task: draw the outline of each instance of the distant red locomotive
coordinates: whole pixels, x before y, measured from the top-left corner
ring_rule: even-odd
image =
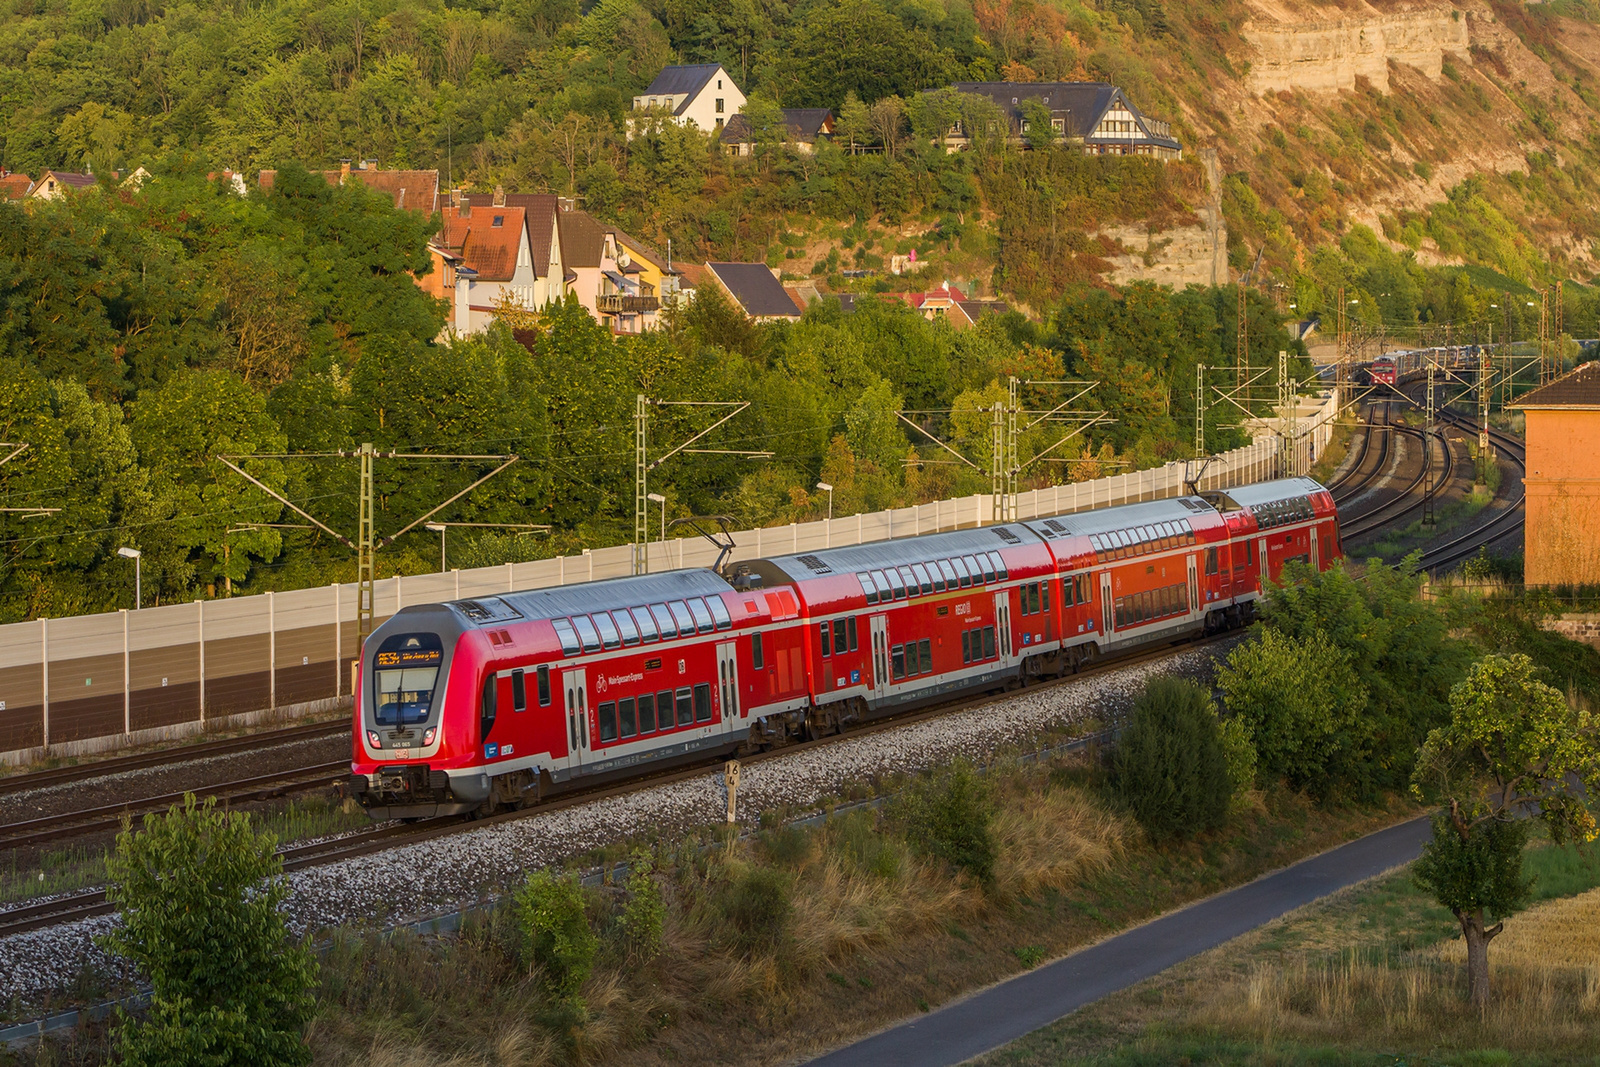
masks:
[[[731,563],[721,573],[684,570],[403,609],[377,629],[364,646],[349,787],[374,818],[416,817],[522,806],[569,782],[629,776],[642,769],[711,754],[762,749],[968,690],[989,689],[1073,671],[1089,659],[1244,622],[1263,588],[1293,559],[1322,570],[1341,555],[1333,498],[1315,481],[1298,478],[1056,517]]]

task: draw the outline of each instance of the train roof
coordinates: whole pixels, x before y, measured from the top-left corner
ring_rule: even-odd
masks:
[[[450,602],[448,606],[474,626],[497,625],[522,619],[553,619],[612,609],[637,607],[690,597],[716,595],[735,591],[730,584],[714,571],[703,568],[688,568],[660,573],[591,581],[569,586],[551,587]]]
[[[1109,507],[1027,521],[1023,524],[1046,539],[1068,536],[1084,536],[1126,529],[1143,525],[1189,519],[1204,515],[1216,515],[1215,509],[1200,497],[1186,496]]]
[[[767,561],[797,580],[839,573],[846,574],[892,566],[907,565],[972,553],[1040,544],[1040,539],[1022,523],[1007,523],[889,540],[799,554],[769,557]]]
[[[1312,479],[1303,477],[1291,477],[1264,482],[1250,483],[1222,490],[1221,494],[1237,505],[1254,510],[1260,506],[1298,499],[1326,491],[1324,486]]]

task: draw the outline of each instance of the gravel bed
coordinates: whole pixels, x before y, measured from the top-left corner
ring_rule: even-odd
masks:
[[[668,835],[721,820],[727,807],[721,774],[708,775],[474,830],[290,874],[289,924],[299,933],[340,926],[391,925],[471,905],[521,879],[526,872],[632,836]],[[1062,685],[1022,692],[985,706],[749,765],[744,769],[738,795],[738,816],[748,824],[765,809],[814,807],[856,783],[944,764],[958,757],[980,759],[1036,736],[1040,731],[1125,712],[1148,676],[1177,673],[1210,684],[1215,662],[1233,643],[1223,645],[1185,651],[1165,660],[1105,672]],[[0,939],[0,1001],[30,1003],[67,986],[86,965],[110,976],[127,977],[124,967],[93,944],[94,937],[111,929],[116,917],[108,916]]]
[[[282,772],[348,758],[352,747],[348,733],[325,737],[286,742],[264,748],[198,758],[168,765],[140,768],[0,796],[0,824],[55,815],[219,785],[233,780]]]

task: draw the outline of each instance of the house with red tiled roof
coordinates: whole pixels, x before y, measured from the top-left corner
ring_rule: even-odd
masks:
[[[541,306],[524,207],[465,204],[442,209],[442,228],[430,244],[435,269],[417,281],[425,290],[450,302],[445,330],[461,335],[480,333],[488,327],[498,313],[511,306],[532,311]]]
[[[958,330],[969,329],[984,314],[1008,311],[1007,305],[1000,301],[975,299],[947,282],[936,290],[918,293],[883,294],[890,297],[902,299],[929,321],[942,319]]]
[[[98,181],[92,174],[47,170],[35,181],[27,194],[28,198],[51,200],[59,199],[68,193],[94,187]]]
[[[9,171],[0,167],[0,200],[19,200],[25,197],[32,187],[33,181],[28,175]]]
[[[390,197],[396,208],[428,215],[439,209],[438,170],[382,170],[374,160],[363,160],[353,165],[348,161],[343,162],[338,170],[328,170],[320,172],[329,185],[342,186],[355,181]],[[265,193],[270,193],[275,184],[276,170],[262,170],[258,179],[258,186]]]

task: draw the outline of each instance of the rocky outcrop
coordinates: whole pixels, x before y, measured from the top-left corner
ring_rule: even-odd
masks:
[[[1354,88],[1358,78],[1364,78],[1381,91],[1388,92],[1390,61],[1415,67],[1432,79],[1439,78],[1446,53],[1466,61],[1469,47],[1467,20],[1455,8],[1443,7],[1433,10],[1356,17],[1329,21],[1250,21],[1242,32],[1255,48],[1246,79],[1246,89],[1255,94],[1278,91],[1330,92]]]
[[[1191,284],[1204,286],[1226,284],[1229,279],[1226,226],[1208,207],[1194,211],[1201,218],[1198,224],[1153,232],[1140,225],[1105,228],[1096,235],[1114,244],[1121,252],[1103,255],[1113,268],[1105,279],[1120,286],[1136,281],[1146,281],[1179,289]]]

